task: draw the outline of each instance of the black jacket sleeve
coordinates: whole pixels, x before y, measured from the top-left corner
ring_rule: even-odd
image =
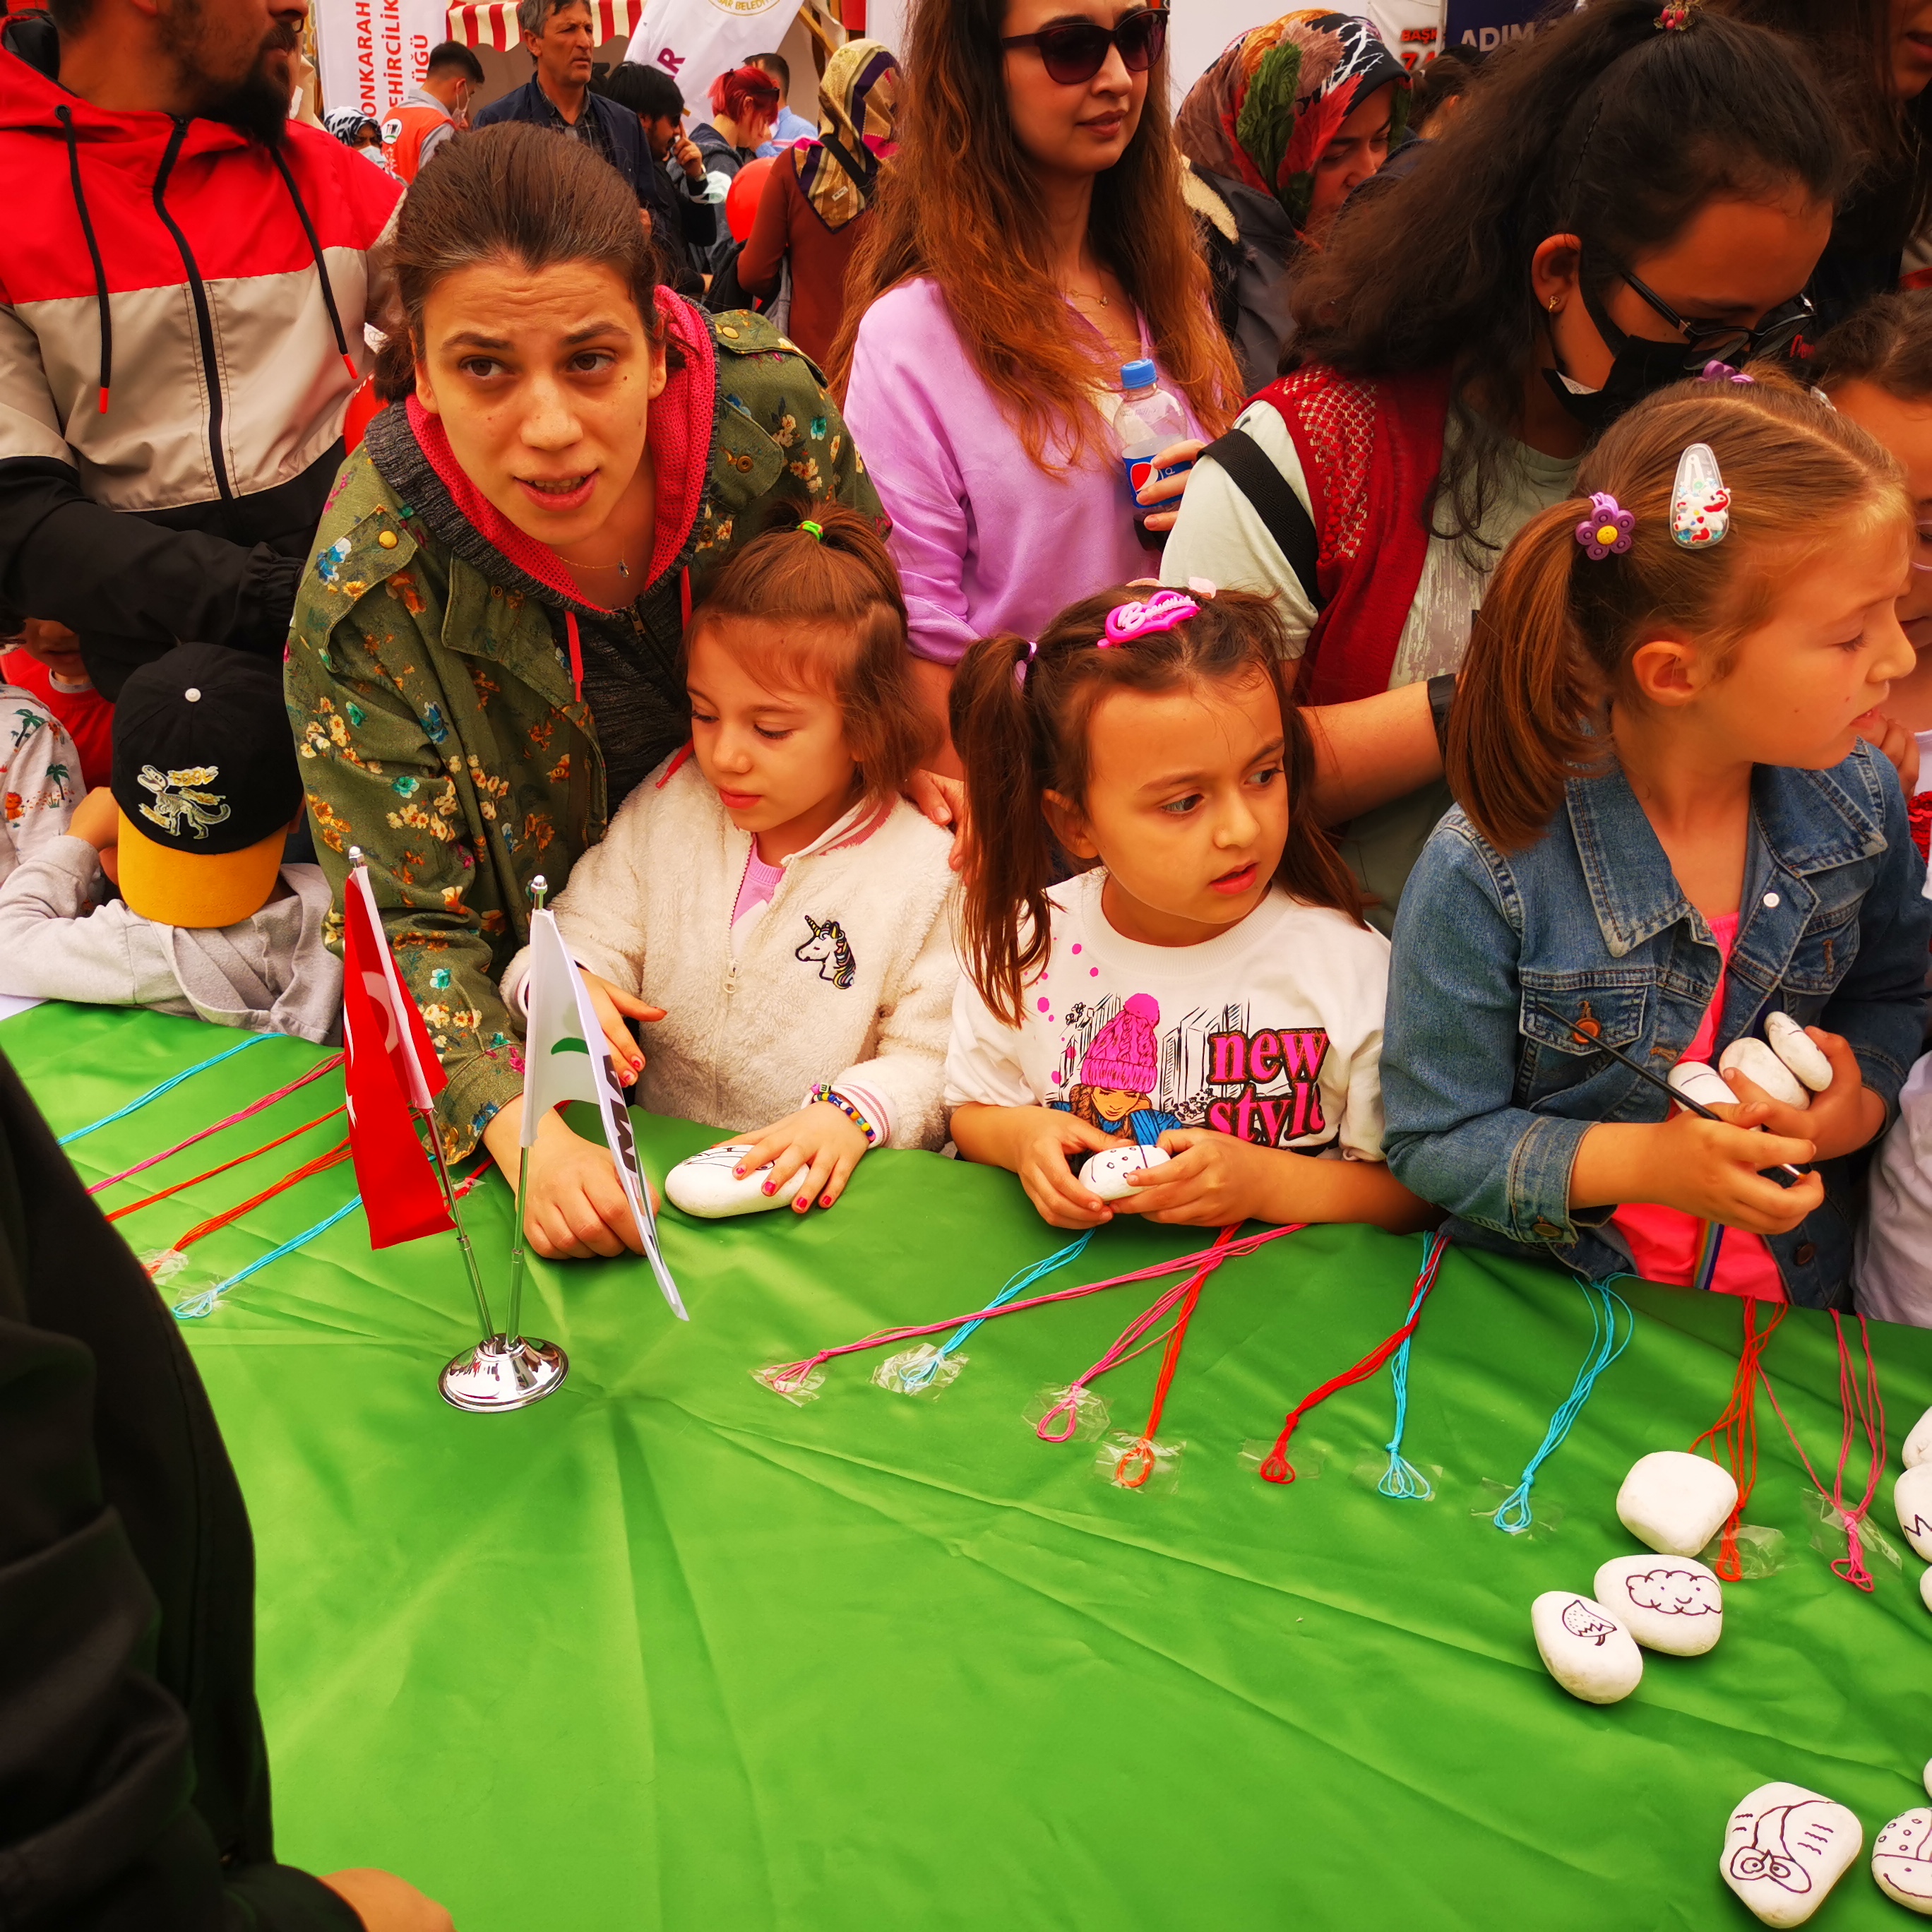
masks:
[[[353,1909],[312,1877],[273,1862],[266,1756],[253,1688],[253,1552],[240,1493],[200,1383],[172,1320],[132,1256],[88,1198],[10,1069],[0,1059],[0,1924],[79,1932],[360,1932]]]
[[[163,519],[121,512],[88,500],[74,469],[50,458],[18,458],[0,462],[0,604],[26,615],[62,622],[77,632],[91,676],[111,699],[130,668],[182,641],[206,642],[278,657],[286,638],[297,580],[304,560],[265,542],[243,544],[201,529],[170,527]]]

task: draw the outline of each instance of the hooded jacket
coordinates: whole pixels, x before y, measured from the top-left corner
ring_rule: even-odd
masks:
[[[686,602],[700,602],[716,569],[760,530],[773,502],[842,502],[884,522],[876,491],[817,370],[766,322],[743,312],[713,317],[662,288],[658,301],[680,362],[650,410],[648,436],[658,489],[654,554],[638,598],[615,612],[587,603],[549,550],[508,524],[456,466],[436,419],[404,402],[376,418],[330,503],[301,586],[289,646],[286,688],[319,857],[335,893],[329,944],[340,950],[341,898],[351,844],[362,849],[389,942],[448,1076],[436,1105],[447,1150],[466,1152],[498,1108],[523,1090],[520,1041],[496,982],[527,935],[532,878],[560,890],[576,859],[603,836],[612,806],[689,733],[680,653]]]
[[[299,571],[340,456],[344,410],[368,362],[362,326],[372,304],[369,256],[402,193],[399,183],[325,134],[292,122],[272,149],[229,124],[152,112],[101,112],[13,53],[0,51],[0,178],[7,183],[8,217],[0,226],[0,603],[76,629],[93,681],[111,698],[130,669],[182,641],[212,642],[266,654],[281,651]]]

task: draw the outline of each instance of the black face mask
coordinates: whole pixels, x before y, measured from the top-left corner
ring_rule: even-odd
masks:
[[[1628,335],[1612,320],[1598,298],[1586,289],[1581,291],[1585,308],[1604,343],[1612,352],[1612,365],[1604,386],[1596,391],[1577,392],[1568,387],[1558,369],[1544,369],[1544,377],[1564,408],[1594,437],[1640,401],[1693,373],[1686,363],[1692,352],[1683,341],[1660,340]]]

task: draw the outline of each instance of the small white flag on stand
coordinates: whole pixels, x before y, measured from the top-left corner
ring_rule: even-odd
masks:
[[[532,912],[530,938],[532,962],[525,994],[528,1017],[521,1145],[533,1146],[541,1120],[556,1104],[572,1099],[598,1106],[613,1163],[634,1216],[649,1261],[666,1300],[679,1319],[690,1318],[662,1255],[647,1188],[637,1160],[628,1106],[586,988],[549,910],[540,908]]]

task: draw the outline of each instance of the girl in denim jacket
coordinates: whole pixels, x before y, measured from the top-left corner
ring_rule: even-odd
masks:
[[[1861,736],[1914,656],[1894,615],[1914,539],[1912,506],[1895,464],[1830,404],[1769,374],[1750,384],[1713,366],[1715,379],[1665,391],[1616,424],[1582,467],[1577,498],[1539,515],[1508,548],[1478,620],[1450,728],[1448,770],[1460,803],[1434,832],[1403,902],[1395,935],[1384,1075],[1390,1165],[1408,1186],[1453,1211],[1450,1234],[1478,1245],[1552,1258],[1593,1279],[1622,1274],[1818,1306],[1846,1303],[1852,1233],[1846,1162],[1886,1126],[1921,1037],[1931,915],[1896,772]],[[1684,1112],[1595,1044],[1612,1046],[1664,1075],[1681,1059],[1710,1060],[1780,1010],[1794,1017],[1829,1059],[1832,1083],[1801,1109],[1736,1076],[1724,1124]],[[1765,1170],[1819,1163],[1795,1182]]]

